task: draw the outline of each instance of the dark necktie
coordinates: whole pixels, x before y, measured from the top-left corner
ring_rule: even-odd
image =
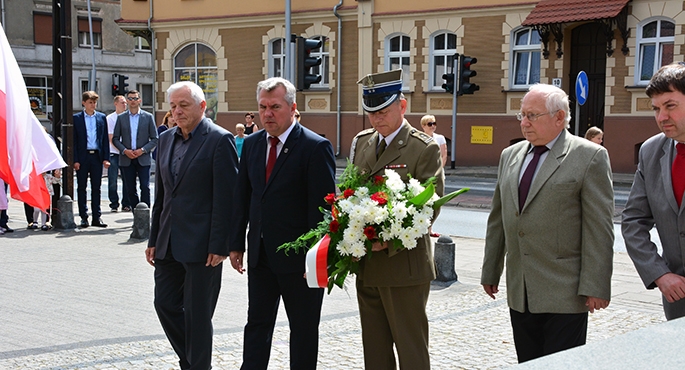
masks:
[[[520,213],[527,198],[533,178],[536,169],[541,156],[544,153],[549,149],[545,146],[535,146],[533,149],[533,158],[527,167],[521,179],[519,186],[519,211]]]
[[[276,137],[269,137],[270,143],[270,147],[267,165],[266,168],[266,182],[268,180],[277,160],[277,146],[280,140]]]
[[[679,207],[680,207],[683,198],[683,194],[685,191],[685,144],[679,142],[676,146],[677,154],[675,159],[672,165],[672,184],[675,198]]]
[[[380,158],[380,157],[386,148],[387,144],[385,139],[382,139],[380,143],[377,147],[377,159]]]

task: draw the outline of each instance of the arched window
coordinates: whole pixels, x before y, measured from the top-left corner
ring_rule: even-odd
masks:
[[[269,77],[284,77],[285,59],[285,39],[282,38],[278,39],[274,39],[270,41],[269,58],[270,63],[269,68]]]
[[[395,35],[397,36],[392,36],[386,39],[386,67],[388,70],[403,69],[402,79],[403,77],[403,90],[409,90],[410,62],[410,38],[405,35]]]
[[[442,85],[444,82],[442,76],[446,73],[452,72],[454,61],[454,56],[456,52],[457,38],[456,34],[447,32],[441,32],[433,36],[431,40],[431,74],[431,89],[442,89]]]
[[[637,84],[644,84],[648,83],[654,73],[662,66],[672,63],[673,61],[675,33],[675,24],[672,20],[666,19],[650,19],[643,23],[638,25],[637,49],[639,54],[637,60],[639,64],[636,69],[636,79]]]
[[[186,46],[179,51],[174,58],[174,82],[183,81],[190,81],[196,83],[203,89],[207,103],[207,107],[204,115],[214,120],[216,119],[216,112],[218,101],[218,89],[217,61],[216,54],[212,49],[205,45],[198,43],[193,43]]]
[[[529,28],[524,28],[512,31],[511,44],[512,65],[511,70],[511,84],[512,88],[524,88],[539,82],[540,78],[540,38],[539,34],[535,29]]]
[[[329,86],[329,72],[330,68],[329,64],[330,60],[329,51],[329,47],[330,39],[325,36],[316,36],[309,38],[323,41],[322,42],[322,47],[316,49],[312,49],[310,55],[312,57],[321,57],[321,64],[312,68],[312,74],[320,74],[322,78],[320,83],[311,86],[324,88]]]

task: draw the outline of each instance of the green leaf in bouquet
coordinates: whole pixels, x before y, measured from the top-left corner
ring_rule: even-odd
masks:
[[[468,191],[470,189],[468,188],[463,188],[459,190],[448,194],[442,197],[433,203],[433,209],[437,209],[441,207],[445,204],[459,195]]]
[[[428,202],[432,197],[435,193],[435,187],[433,183],[430,183],[421,193],[410,199],[409,198],[409,203],[411,203],[417,206],[422,206]]]

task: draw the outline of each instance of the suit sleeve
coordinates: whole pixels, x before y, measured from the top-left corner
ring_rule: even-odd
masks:
[[[123,151],[127,149],[123,143],[121,142],[122,126],[122,120],[120,116],[118,116],[116,120],[116,122],[113,135],[112,140],[113,145],[119,149],[120,154],[123,155]]]
[[[581,254],[581,267],[578,291],[578,295],[583,296],[595,297],[610,300],[611,296],[611,278],[613,266],[613,245],[614,239],[613,224],[614,198],[611,167],[607,151],[601,147],[595,154],[587,167],[583,182],[581,194],[582,225]]]
[[[154,202],[152,210],[152,217],[150,231],[150,236],[148,242],[148,247],[156,247],[158,234],[160,227],[160,219],[163,208],[165,191],[164,192],[163,178],[162,180],[163,175],[158,166],[155,175],[155,189]]]
[[[645,173],[644,163],[647,163],[643,153],[645,146],[640,149],[638,166],[628,200],[622,214],[622,233],[627,251],[635,266],[637,271],[647,289],[656,289],[655,280],[666,273],[671,272],[666,262],[658,252],[657,246],[651,240],[650,231],[656,223],[654,219],[647,195],[647,190],[644,177],[650,175]]]
[[[158,135],[156,126],[152,115],[151,114],[149,115],[150,119],[150,123],[148,126],[148,133],[149,141],[142,147],[144,148],[146,153],[151,153],[154,148],[158,145]]]
[[[506,155],[504,152],[500,158],[498,169],[498,179],[496,184],[491,206],[491,210],[487,222],[486,236],[483,261],[481,275],[481,284],[486,285],[499,285],[501,275],[503,271],[506,251],[505,234],[502,216],[502,200],[501,196],[502,180],[502,171],[505,167],[506,159]]]
[[[335,157],[331,143],[327,140],[319,142],[312,153],[310,163],[307,170],[307,175],[308,225],[309,229],[313,229],[324,218],[319,208],[322,207],[331,208],[325,203],[324,197],[330,193],[334,193],[336,188],[335,181]]]
[[[79,129],[78,116],[74,114],[73,118],[73,122],[74,126],[73,131],[73,138],[74,142],[73,147],[73,159],[74,163],[78,163],[81,162],[80,157],[81,154],[79,150],[79,143],[80,137]]]
[[[252,194],[252,188],[249,180],[248,169],[248,163],[251,163],[250,155],[252,151],[250,146],[251,141],[245,139],[243,146],[237,179],[233,193],[233,203],[230,232],[229,252],[245,252],[246,248],[246,231],[249,218],[250,201]]]
[[[100,147],[102,148],[102,152],[103,162],[109,160],[110,153],[108,128],[106,116],[104,114],[100,114],[99,117],[101,122],[102,130],[102,137],[100,138],[101,142],[100,143]]]
[[[226,256],[229,254],[229,233],[231,221],[231,214],[230,210],[233,209],[233,193],[237,184],[238,158],[233,135],[230,133],[225,133],[220,139],[213,157],[213,175],[212,179],[213,183],[212,190],[213,202],[208,253]]]

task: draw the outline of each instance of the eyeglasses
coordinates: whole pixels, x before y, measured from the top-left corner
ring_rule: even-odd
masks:
[[[127,100],[130,101],[136,101],[140,99],[139,97],[128,97]]]
[[[525,115],[520,112],[516,114],[516,116],[517,120],[522,121],[524,117],[525,119],[526,117],[529,122],[534,122],[541,116],[554,113],[555,112],[546,112],[537,114],[529,113]]]
[[[435,126],[437,126],[437,123],[435,122],[430,122],[426,123],[426,126],[430,127]]]
[[[300,118],[300,115],[295,115],[296,118]]]

